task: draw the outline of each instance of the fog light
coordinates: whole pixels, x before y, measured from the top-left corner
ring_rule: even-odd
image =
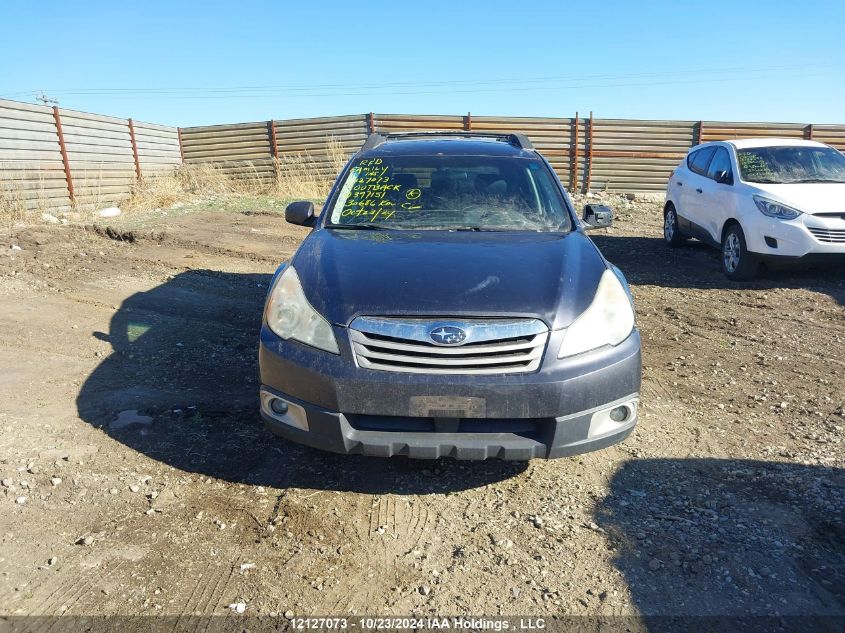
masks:
[[[284,401],[275,397],[271,402],[270,406],[273,412],[280,415],[285,415],[288,411],[288,404]]]
[[[629,408],[624,405],[615,408],[610,411],[609,415],[611,419],[615,422],[623,422],[628,418],[629,414]]]
[[[295,403],[287,401],[268,391],[262,390],[260,394],[261,409],[264,414],[276,421],[295,428],[305,431],[309,430],[308,418],[305,409],[301,406]]]
[[[609,435],[620,432],[626,428],[632,426],[636,423],[639,398],[633,397],[620,404],[614,404],[597,411],[591,416],[588,434],[588,438],[596,438]]]

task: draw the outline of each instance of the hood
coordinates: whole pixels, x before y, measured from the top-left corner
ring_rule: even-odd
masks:
[[[311,233],[302,244],[292,260],[309,302],[332,323],[346,326],[358,315],[459,317],[504,316],[541,318],[554,329],[567,326],[590,304],[606,264],[591,241],[581,231],[562,234],[524,232],[502,233],[427,231],[376,231],[320,229]]]
[[[805,183],[783,184],[771,184],[753,183],[752,186],[763,196],[771,198],[809,214],[826,213],[845,213],[845,183]]]

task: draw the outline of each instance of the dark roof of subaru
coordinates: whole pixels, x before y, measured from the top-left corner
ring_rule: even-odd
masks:
[[[437,154],[477,156],[507,156],[521,158],[537,158],[537,152],[522,149],[502,140],[478,138],[460,138],[434,137],[427,138],[391,139],[372,149],[360,152],[359,157],[384,156],[432,155]]]

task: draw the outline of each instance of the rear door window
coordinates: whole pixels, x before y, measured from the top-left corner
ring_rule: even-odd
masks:
[[[706,175],[708,164],[714,153],[716,148],[712,146],[710,146],[692,153],[688,158],[687,163],[690,170],[701,175]]]

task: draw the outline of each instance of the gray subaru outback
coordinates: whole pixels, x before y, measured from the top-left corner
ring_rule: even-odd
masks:
[[[622,273],[606,261],[584,230],[609,225],[613,214],[607,207],[587,205],[581,220],[550,165],[523,135],[429,134],[372,135],[341,172],[318,218],[311,202],[295,202],[286,209],[286,221],[313,228],[293,257],[278,268],[267,297],[260,337],[261,414],[270,430],[293,441],[334,452],[419,458],[506,459],[554,458],[599,449],[623,440],[636,426],[641,378],[640,340],[630,293]]]

